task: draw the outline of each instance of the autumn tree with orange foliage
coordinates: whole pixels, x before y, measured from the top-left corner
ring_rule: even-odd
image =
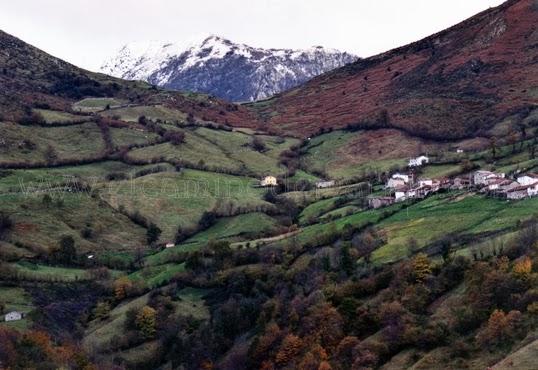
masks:
[[[133,285],[129,278],[127,276],[123,276],[119,278],[114,282],[114,295],[116,299],[116,300],[120,301],[127,297],[128,296]]]
[[[422,282],[427,276],[431,274],[432,268],[430,261],[427,255],[423,253],[418,253],[412,262],[413,273],[417,282]]]
[[[529,278],[532,271],[532,261],[527,255],[520,260],[515,262],[514,266],[513,267],[513,272],[516,276],[518,278],[523,280],[527,280]]]
[[[326,350],[317,343],[313,348],[304,355],[300,362],[298,366],[298,370],[315,370],[326,367],[328,356]]]
[[[96,368],[91,364],[83,351],[79,348],[69,343],[61,345],[56,345],[52,340],[49,334],[43,331],[29,331],[21,335],[17,331],[7,328],[0,328],[0,368],[75,368],[92,370]],[[33,355],[28,356],[29,352]]]
[[[302,339],[297,336],[293,334],[288,334],[283,340],[275,359],[275,361],[278,366],[282,366],[286,364],[291,361],[294,357],[298,355],[302,348],[303,344]]]
[[[136,317],[136,323],[137,327],[142,335],[145,339],[149,339],[154,337],[156,333],[156,312],[153,308],[148,306],[144,306],[139,312]]]
[[[494,346],[513,339],[517,333],[518,326],[522,318],[521,312],[514,310],[510,311],[507,315],[503,310],[494,310],[490,316],[486,325],[476,336],[477,342],[482,345],[489,346]]]

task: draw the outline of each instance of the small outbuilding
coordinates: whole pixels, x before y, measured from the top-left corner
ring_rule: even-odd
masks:
[[[393,204],[395,200],[393,197],[374,197],[368,199],[369,207],[375,209],[387,206]]]
[[[528,173],[530,174],[527,174],[520,176],[517,177],[517,182],[522,185],[531,185],[535,183],[538,183],[538,174],[532,173]]]
[[[324,181],[319,181],[316,183],[316,187],[319,188],[327,188],[332,187],[335,185],[335,181],[333,180],[322,180]]]
[[[277,181],[276,177],[272,176],[265,176],[260,182],[260,186],[264,187],[271,186],[277,186]]]
[[[429,163],[429,157],[422,155],[420,156],[415,158],[411,158],[409,161],[408,166],[411,167],[418,167],[423,165],[427,163]]]
[[[12,321],[16,321],[21,320],[24,316],[25,315],[21,312],[17,311],[11,311],[5,315],[5,321],[7,322]]]

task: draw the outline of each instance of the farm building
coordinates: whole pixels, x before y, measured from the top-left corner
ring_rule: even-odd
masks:
[[[368,199],[369,207],[375,209],[387,206],[393,204],[395,200],[393,197],[373,197],[375,198],[370,198]]]
[[[507,190],[506,191],[506,198],[509,199],[514,200],[523,199],[529,197],[533,197],[538,195],[538,182],[531,185],[523,185]]]
[[[433,180],[431,179],[419,179],[418,184],[420,186],[425,186],[423,185],[432,186],[433,184]]]
[[[396,202],[403,201],[407,199],[409,188],[406,186],[400,186],[395,189],[394,197]]]
[[[331,180],[323,180],[325,181],[320,181],[316,183],[316,187],[319,188],[327,188],[331,187],[335,185],[335,181]]]
[[[453,181],[452,188],[460,190],[463,189],[470,187],[472,184],[471,177],[465,176],[459,176],[461,177],[456,177]]]
[[[538,182],[538,174],[532,173],[521,176],[520,175],[517,179],[517,182],[522,185],[530,185],[535,183]]]
[[[405,186],[406,182],[402,179],[398,178],[393,178],[389,179],[386,185],[386,188],[395,188],[403,186]]]
[[[268,186],[275,186],[277,185],[277,181],[276,177],[272,176],[266,176],[260,181],[260,185],[265,187]]]
[[[409,175],[397,173],[394,173],[388,181],[386,185],[386,188],[395,188],[403,186],[409,183],[410,179]]]
[[[508,186],[514,183],[510,180],[498,177],[493,177],[491,178],[486,179],[484,185],[485,185],[484,190],[487,191],[492,191],[500,189],[500,188]]]
[[[22,319],[24,315],[22,312],[16,311],[11,311],[5,315],[5,320],[6,322],[11,321],[15,321],[20,320]]]
[[[490,179],[497,178],[502,179],[506,178],[504,173],[494,173],[490,171],[480,170],[476,171],[473,175],[473,184],[478,186],[482,186],[487,185],[487,180]]]
[[[427,163],[429,163],[429,158],[426,156],[422,155],[420,156],[415,158],[411,158],[409,161],[408,166],[411,167],[418,167],[423,165]]]

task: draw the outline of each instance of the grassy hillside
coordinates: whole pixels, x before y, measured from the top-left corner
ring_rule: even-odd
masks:
[[[124,369],[438,369],[532,368],[535,355],[538,306],[538,197],[511,202],[472,190],[445,189],[427,197],[369,210],[368,196],[389,194],[383,184],[394,171],[405,171],[410,157],[426,153],[431,162],[414,170],[416,177],[452,177],[479,169],[502,171],[512,180],[520,173],[538,170],[536,118],[531,71],[534,34],[529,33],[530,0],[513,0],[431,39],[348,66],[267,101],[240,106],[200,94],[164,91],[140,82],[124,81],[80,70],[0,31],[1,64],[0,128],[0,314],[16,309],[26,314],[23,320],[0,324],[0,363],[7,368]],[[524,45],[528,59],[506,60],[517,45]],[[260,178],[276,175],[278,186],[260,187]],[[320,179],[336,181],[333,187],[316,188]],[[456,42],[469,46],[454,54],[449,44]],[[499,70],[510,70],[505,79],[496,79]],[[497,91],[483,91],[493,80]],[[437,70],[439,59],[448,64]]]

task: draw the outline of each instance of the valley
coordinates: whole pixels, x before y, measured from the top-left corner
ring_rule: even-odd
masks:
[[[317,369],[531,369],[538,354],[538,165],[537,34],[538,7],[535,0],[511,0],[429,38],[331,71],[268,99],[238,105],[203,93],[172,91],[140,81],[129,81],[84,70],[58,59],[0,31],[0,320],[0,369]]]

